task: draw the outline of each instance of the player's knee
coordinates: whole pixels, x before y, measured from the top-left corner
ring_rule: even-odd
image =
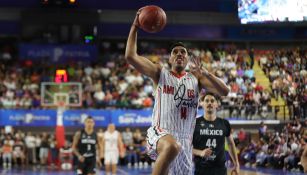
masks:
[[[179,153],[181,149],[180,145],[175,142],[174,143],[170,143],[166,145],[165,146],[164,150],[162,151],[164,151],[170,155],[175,156],[177,156]]]

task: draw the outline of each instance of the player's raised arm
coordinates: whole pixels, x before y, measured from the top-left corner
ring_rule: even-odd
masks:
[[[134,21],[131,27],[129,35],[127,41],[125,54],[125,58],[128,62],[130,64],[136,69],[143,74],[153,79],[153,80],[156,84],[159,80],[160,73],[161,67],[157,64],[152,63],[151,61],[144,57],[137,54],[137,40],[138,20],[138,16],[141,10],[141,8],[137,13]]]
[[[210,73],[206,70],[202,69],[201,70],[200,59],[199,57],[192,57],[191,60],[192,64],[193,63],[190,67],[192,73],[196,76],[199,81],[200,88],[203,88],[210,92],[220,96],[227,96],[227,95],[229,92],[230,91],[226,84],[221,79]]]

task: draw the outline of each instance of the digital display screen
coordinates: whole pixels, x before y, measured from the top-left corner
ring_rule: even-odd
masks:
[[[307,0],[238,0],[238,15],[242,24],[255,23],[280,22],[298,22],[307,21]]]
[[[68,76],[67,71],[62,69],[58,69],[57,71],[56,69],[55,79],[55,83],[63,83],[61,82],[65,83],[63,82],[68,82]]]

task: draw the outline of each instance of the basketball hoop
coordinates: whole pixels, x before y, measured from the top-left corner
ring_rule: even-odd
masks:
[[[66,102],[65,101],[61,101],[61,100],[57,102],[57,109],[63,111],[66,109]]]
[[[79,82],[59,83],[49,82],[42,82],[41,85],[41,105],[45,107],[60,109],[64,109],[70,107],[80,107],[82,104],[82,93],[83,95],[82,84]]]

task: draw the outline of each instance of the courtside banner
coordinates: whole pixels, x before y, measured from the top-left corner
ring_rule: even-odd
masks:
[[[115,124],[115,126],[122,127],[129,126],[133,126],[131,127],[137,126],[146,127],[151,126],[152,118],[152,109],[148,109],[150,110],[113,110],[112,113],[112,118],[111,122]]]
[[[111,111],[109,110],[66,110],[63,114],[63,124],[65,127],[68,126],[81,126],[84,124],[84,120],[89,116],[92,116],[94,119],[96,128],[97,127],[106,127],[111,121]]]
[[[19,47],[19,58],[27,60],[46,61],[55,63],[59,62],[63,63],[71,61],[75,62],[78,61],[88,62],[96,60],[97,56],[97,47],[92,45],[47,45],[25,44],[20,44]]]
[[[16,126],[55,126],[56,124],[56,111],[54,110],[0,110],[0,125],[3,126],[7,125]]]

